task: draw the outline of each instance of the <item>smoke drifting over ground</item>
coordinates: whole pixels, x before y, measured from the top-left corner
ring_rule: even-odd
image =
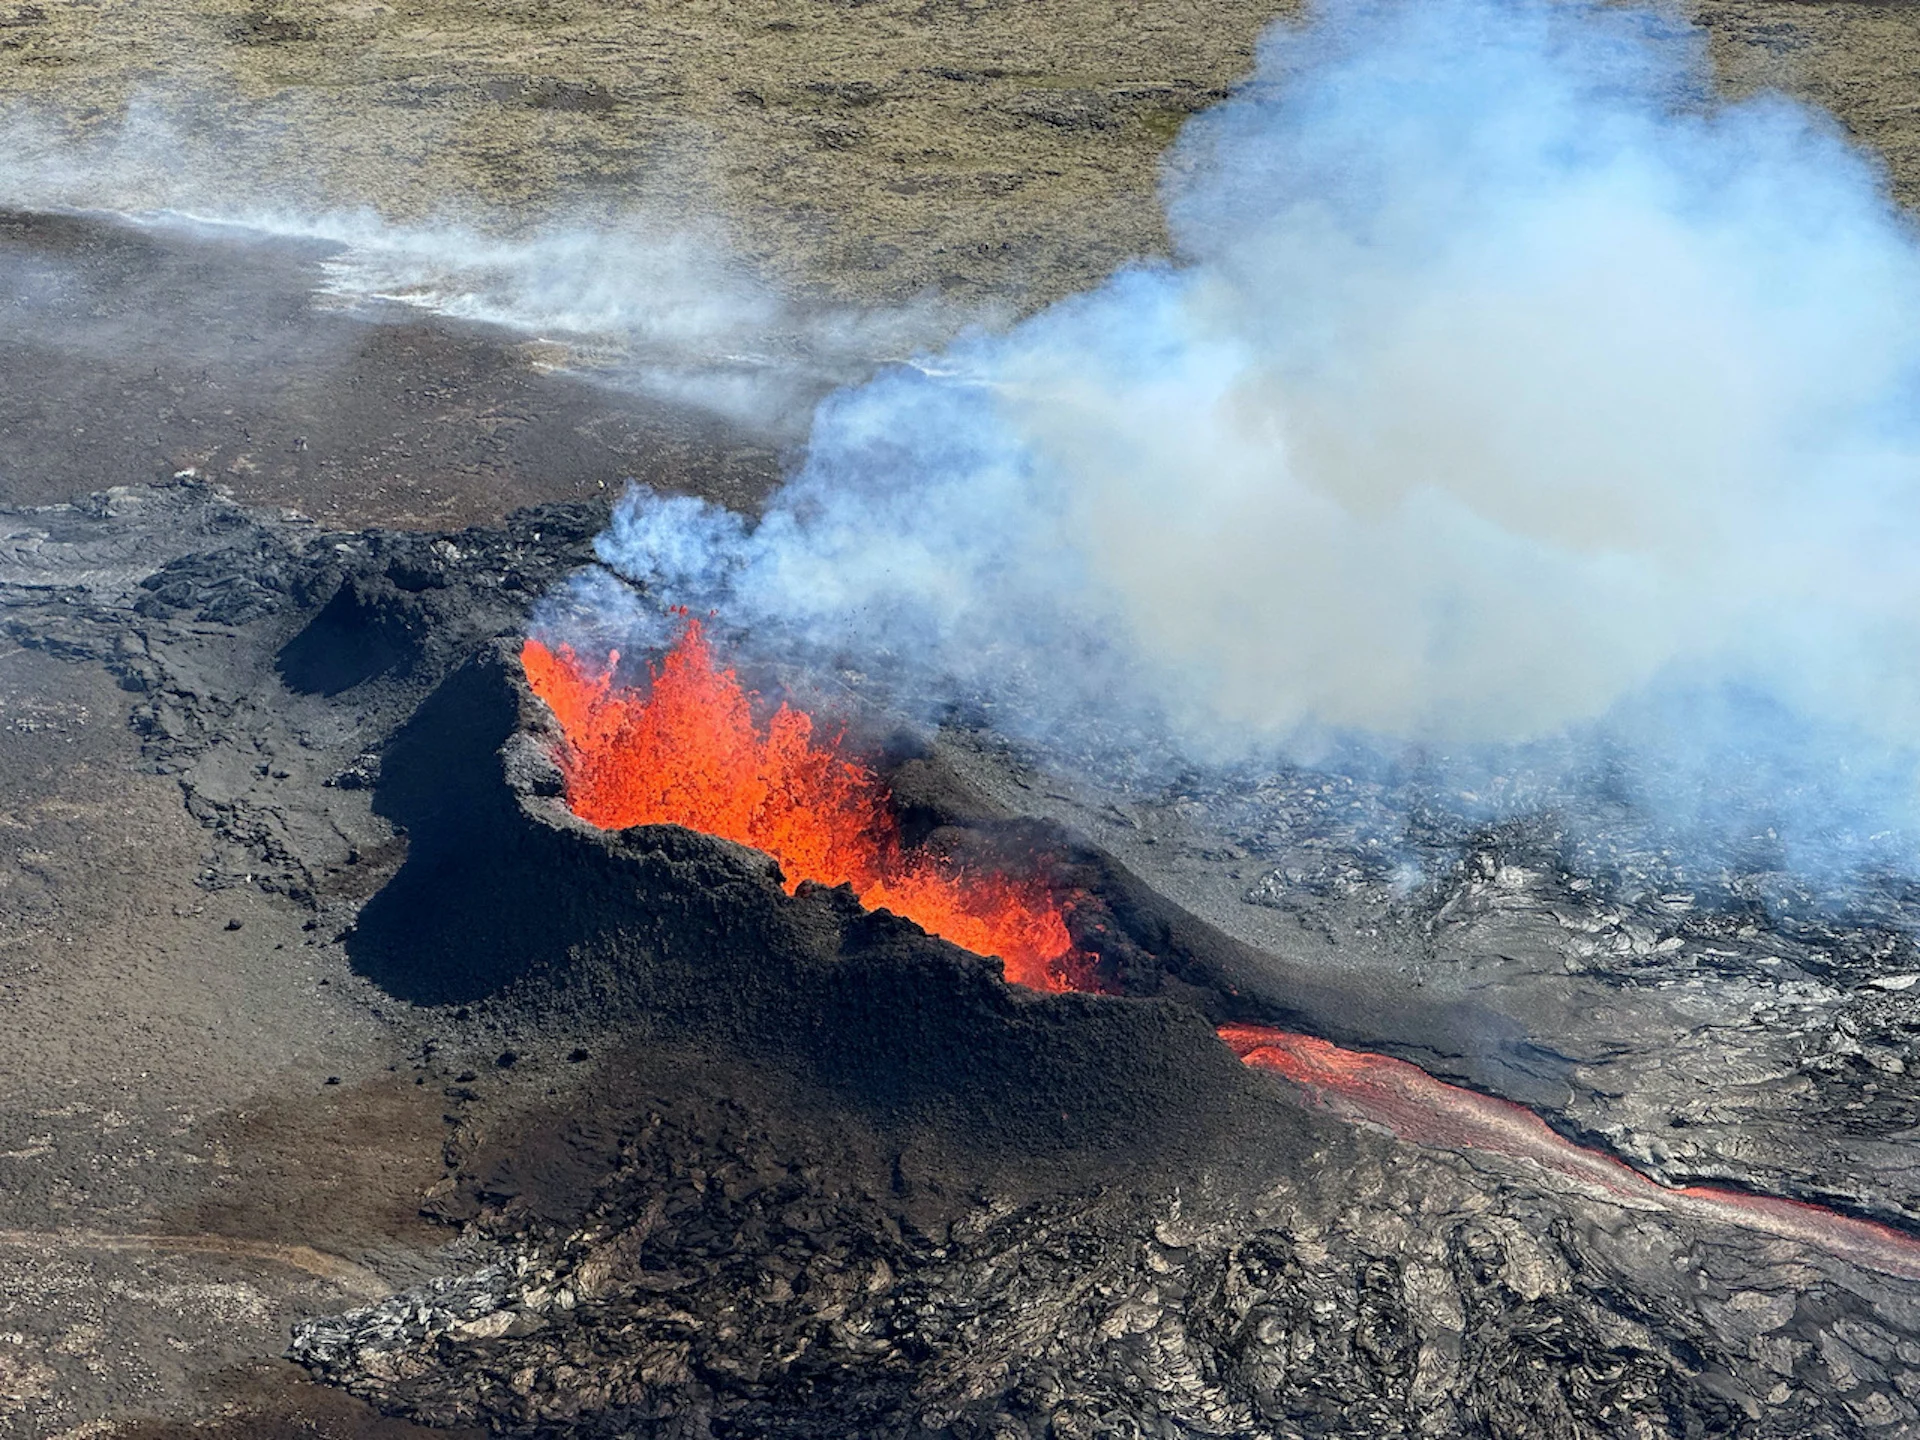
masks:
[[[319,264],[318,294],[329,302],[369,311],[393,305],[508,329],[551,343],[552,362],[608,383],[717,413],[752,433],[788,443],[803,438],[809,413],[824,393],[954,333],[961,319],[935,301],[881,309],[801,301],[745,261],[722,224],[668,199],[642,196],[615,214],[570,215],[564,205],[534,214],[480,214],[431,222],[397,223],[372,206],[311,190],[295,144],[271,126],[263,133],[193,108],[146,102],[100,134],[82,137],[28,113],[11,116],[0,133],[12,160],[0,185],[0,204],[28,210],[108,211],[147,224],[319,244],[332,252]]]
[[[279,216],[247,216],[236,223],[273,234],[309,237],[341,246],[324,264],[324,293],[345,303],[392,302],[459,319],[505,327],[555,342],[561,362],[610,382],[717,413],[751,431],[793,441],[803,437],[809,411],[825,389],[867,377],[874,367],[951,333],[956,320],[933,303],[883,310],[804,305],[749,271],[717,228],[689,222],[674,228],[640,215],[613,226],[549,227],[525,237],[502,237],[466,226],[404,227],[364,214],[308,220]]]
[[[1498,772],[1535,797],[1603,783],[1702,838],[1739,841],[1772,830],[1807,869],[1900,857],[1916,791],[1908,737],[1920,731],[1920,494],[1920,249],[1873,168],[1826,118],[1781,101],[1711,102],[1696,38],[1644,14],[1528,0],[1330,1],[1307,26],[1271,32],[1250,83],[1185,129],[1165,172],[1174,261],[1139,266],[1002,334],[971,338],[824,403],[804,463],[755,526],[691,501],[634,495],[600,545],[606,564],[665,599],[708,608],[777,645],[812,644],[905,676],[905,694],[993,703],[999,725],[1050,740],[1129,730],[1199,759],[1270,749],[1452,757],[1462,784]]]

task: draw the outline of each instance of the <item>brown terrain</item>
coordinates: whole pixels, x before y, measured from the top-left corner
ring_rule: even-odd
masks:
[[[313,300],[323,243],[134,229],[35,206],[372,209],[396,223],[454,219],[497,232],[684,215],[725,232],[735,262],[805,311],[937,300],[947,322],[1041,306],[1164,244],[1154,198],[1158,157],[1185,117],[1234,85],[1277,6],[1260,3],[744,3],[562,0],[244,5],[183,0],[44,0],[0,10],[0,100],[21,166],[0,231],[0,507],[48,506],[194,469],[246,506],[296,510],[330,532],[380,526],[455,531],[543,501],[601,504],[628,475],[750,507],[778,477],[789,436],[736,430],[707,414],[581,378],[522,335],[399,311],[369,319]],[[279,735],[245,757],[187,734],[198,720],[143,689],[132,638],[114,670],[0,630],[0,1436],[144,1439],[298,1435],[386,1440],[429,1434],[309,1379],[281,1358],[294,1322],[363,1304],[468,1264],[459,1230],[435,1210],[462,1173],[595,1081],[594,1059],[562,1047],[518,1057],[485,1011],[426,1014],[389,997],[343,944],[359,906],[395,869],[402,847],[363,791],[314,759],[348,742],[337,712],[312,704],[278,718],[272,653],[287,637],[181,619],[168,634],[167,688],[224,706],[237,734]],[[1920,204],[1920,4],[1726,2],[1690,5],[1730,92],[1773,85],[1818,102],[1886,160],[1897,199]],[[1148,868],[1138,826],[1052,796],[1040,804]],[[325,784],[325,806],[275,805],[272,787]],[[590,527],[566,539],[529,587],[581,557]],[[1486,1222],[1527,1255],[1515,1203]],[[1582,1114],[1595,1131],[1633,1129],[1633,1115]],[[1177,897],[1217,921],[1200,879]],[[1911,1221],[1920,1194],[1878,1197]],[[1392,1179],[1371,1137],[1351,1144]],[[251,883],[264,852],[275,887]]]

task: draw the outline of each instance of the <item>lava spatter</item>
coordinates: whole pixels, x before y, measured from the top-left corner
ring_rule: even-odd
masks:
[[[884,786],[874,772],[816,733],[812,717],[783,703],[762,723],[736,673],[718,661],[699,621],[692,618],[641,689],[615,683],[613,655],[605,668],[592,667],[569,648],[527,639],[520,655],[529,684],[557,718],[566,739],[559,757],[573,813],[604,829],[672,823],[764,850],[780,864],[789,892],[803,881],[850,886],[868,908],[887,909],[968,950],[1001,958],[1009,981],[1054,992],[1071,988],[1080,961],[1067,927],[1064,905],[1038,882],[970,871],[903,846]]]

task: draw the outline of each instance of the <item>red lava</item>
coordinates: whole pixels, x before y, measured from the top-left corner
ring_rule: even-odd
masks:
[[[1403,1141],[1456,1150],[1471,1149],[1532,1162],[1544,1170],[1624,1202],[1714,1222],[1728,1223],[1819,1248],[1852,1262],[1901,1278],[1920,1279],[1920,1240],[1891,1227],[1847,1216],[1816,1205],[1707,1186],[1663,1187],[1619,1160],[1572,1144],[1525,1107],[1442,1082],[1412,1064],[1381,1055],[1344,1049],[1323,1040],[1261,1026],[1236,1024],[1220,1027],[1219,1036],[1249,1065],[1276,1072],[1312,1093],[1328,1110],[1348,1120],[1379,1126]]]
[[[615,653],[604,668],[588,664],[567,647],[526,640],[521,659],[529,684],[558,719],[566,741],[560,755],[569,806],[580,817],[605,829],[672,823],[758,848],[778,860],[790,892],[804,880],[830,885],[850,884],[868,909],[887,909],[968,950],[1001,958],[1008,979],[1034,989],[1071,989],[1079,959],[1065,921],[1065,908],[1042,885],[997,874],[971,872],[903,846],[879,777],[828,739],[817,738],[813,718],[783,703],[762,722],[734,671],[717,662],[698,621],[690,619],[643,689],[614,683]]]

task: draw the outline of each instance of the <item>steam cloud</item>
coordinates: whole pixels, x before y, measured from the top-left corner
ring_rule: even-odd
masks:
[[[905,693],[990,704],[1002,728],[1054,740],[1149,739],[1198,758],[1363,742],[1373,754],[1448,753],[1461,774],[1533,772],[1548,789],[1606,760],[1637,800],[1698,834],[1778,826],[1808,867],[1911,856],[1897,832],[1913,820],[1920,677],[1920,249],[1875,169],[1825,117],[1773,97],[1732,105],[1709,96],[1698,38],[1647,14],[1541,0],[1324,0],[1310,25],[1270,32],[1248,84],[1186,129],[1166,165],[1165,200],[1175,251],[999,334],[975,336],[832,397],[818,410],[805,460],[756,524],[690,500],[635,492],[600,543],[605,564],[659,598],[711,609],[769,644],[811,646],[899,676]]]

